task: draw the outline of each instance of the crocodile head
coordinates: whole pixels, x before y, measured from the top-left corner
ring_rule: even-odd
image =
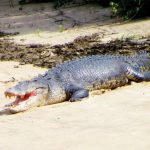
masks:
[[[15,112],[23,111],[29,109],[30,107],[44,105],[46,98],[48,94],[48,86],[45,82],[36,80],[32,80],[30,81],[24,81],[20,82],[16,85],[6,90],[4,94],[5,94],[5,96],[10,98],[12,97],[16,97],[14,102],[5,106],[9,108],[9,109]]]

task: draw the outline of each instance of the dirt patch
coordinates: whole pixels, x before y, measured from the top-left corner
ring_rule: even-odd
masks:
[[[21,65],[26,64],[33,64],[36,66],[46,67],[50,68],[54,66],[59,63],[63,62],[67,60],[70,60],[84,56],[102,54],[111,54],[126,55],[134,53],[138,51],[144,50],[149,52],[150,50],[150,39],[149,37],[145,38],[142,38],[138,40],[134,40],[128,39],[111,41],[107,43],[102,43],[101,40],[97,34],[93,34],[92,36],[86,36],[77,38],[72,42],[60,45],[54,45],[56,46],[38,44],[20,45],[13,43],[6,32],[6,35],[2,33],[3,37],[5,35],[6,37],[7,38],[0,39],[0,60],[12,60],[19,61]]]

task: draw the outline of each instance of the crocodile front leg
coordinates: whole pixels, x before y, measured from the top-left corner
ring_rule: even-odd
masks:
[[[67,92],[70,96],[69,102],[70,101],[71,102],[80,101],[84,98],[89,96],[89,91],[88,90],[76,85],[71,85],[67,88]]]

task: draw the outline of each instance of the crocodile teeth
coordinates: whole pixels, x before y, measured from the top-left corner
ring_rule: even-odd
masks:
[[[5,93],[5,97],[7,98],[16,97],[16,95],[11,93]]]

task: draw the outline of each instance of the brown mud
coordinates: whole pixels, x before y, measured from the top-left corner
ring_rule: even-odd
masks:
[[[0,39],[0,60],[12,60],[19,61],[21,65],[28,64],[34,64],[35,66],[39,66],[43,67],[50,68],[54,66],[59,63],[63,62],[67,60],[70,60],[84,56],[100,54],[112,54],[127,55],[132,54],[139,51],[145,51],[149,52],[150,50],[150,37],[141,38],[137,40],[133,39],[126,39],[111,41],[107,43],[102,43],[98,35],[94,34],[90,36],[86,36],[77,38],[72,42],[61,45],[57,45],[53,46],[49,45],[34,44],[26,45],[19,45],[14,43],[9,37],[9,33],[0,32],[0,37],[4,37]],[[19,34],[14,32],[14,35]],[[11,38],[12,36],[13,34],[11,34]]]

